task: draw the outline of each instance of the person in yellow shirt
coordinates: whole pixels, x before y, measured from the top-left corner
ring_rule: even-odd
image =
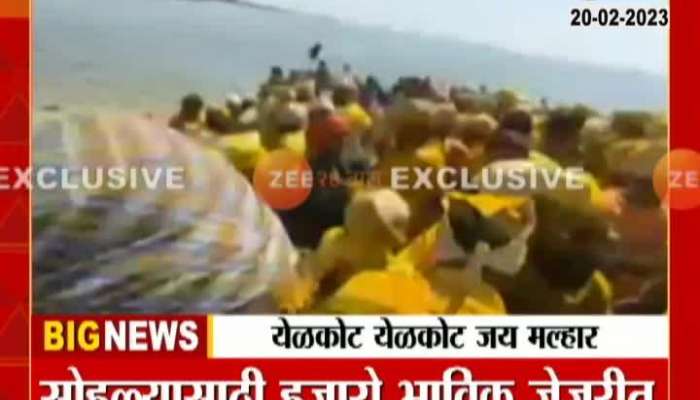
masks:
[[[543,134],[541,144],[541,151],[533,150],[530,157],[535,164],[542,168],[555,169],[574,166],[584,168],[584,155],[582,151],[581,132],[587,119],[592,115],[592,111],[582,105],[570,108],[559,108],[551,111],[544,122]],[[564,195],[568,204],[583,209],[591,209],[597,212],[610,215],[619,215],[622,211],[625,201],[622,192],[616,188],[603,189],[593,175],[586,172],[584,179],[585,189],[589,196],[570,196],[570,194],[558,193]]]
[[[263,144],[267,150],[274,150],[280,148],[289,149],[302,156],[306,156],[306,135],[305,131],[308,121],[307,108],[302,104],[292,101],[281,101],[277,104],[273,105],[269,116],[270,120],[270,124],[263,138]]]
[[[316,251],[305,259],[303,270],[305,279],[288,284],[288,293],[280,293],[282,307],[292,311],[307,309],[319,300],[334,292],[353,276],[366,270],[379,271],[386,267],[393,252],[406,242],[406,229],[410,211],[404,200],[396,193],[388,189],[378,189],[359,192],[354,196],[346,209],[344,225],[328,229],[324,234]]]
[[[413,298],[422,300],[409,306],[392,304],[390,309],[426,313],[441,309],[441,312],[469,314],[505,314],[505,303],[498,291],[482,278],[482,268],[488,267],[509,275],[516,274],[525,261],[528,238],[534,227],[532,204],[527,197],[453,192],[446,195],[440,191],[440,215],[391,261],[385,273],[376,273],[374,279],[401,282]],[[462,167],[478,170],[491,159],[486,148],[497,127],[496,122],[487,114],[459,115],[442,142],[437,140],[443,136],[436,133],[414,152],[415,161],[424,165]],[[355,276],[337,295],[347,299],[349,291],[358,297],[360,282],[366,282]],[[376,300],[376,296],[366,292],[365,299],[370,297],[387,306],[388,299]],[[521,153],[527,158],[527,148]],[[370,280],[367,275],[361,279]]]
[[[373,124],[372,118],[367,112],[359,103],[359,90],[353,83],[340,83],[334,89],[332,95],[332,101],[339,115],[343,117],[348,121],[352,133],[357,134],[362,134],[367,133]]]
[[[479,114],[463,114],[458,117],[454,127],[445,139],[443,152],[444,156],[443,164],[458,168],[467,168],[474,172],[479,171],[487,162],[486,146],[489,140],[494,134],[498,126],[497,122],[487,114],[481,113]]]
[[[230,113],[227,108],[213,107],[206,107],[205,114],[205,124],[207,129],[216,136],[225,135],[234,131],[235,121],[230,115]]]
[[[386,112],[386,133],[393,139],[393,145],[380,156],[375,171],[382,185],[386,187],[392,186],[392,172],[396,169],[405,169],[408,173],[408,188],[394,187],[409,205],[411,212],[411,218],[409,222],[408,233],[409,238],[413,238],[432,225],[442,217],[444,211],[442,205],[442,191],[435,187],[422,187],[417,189],[412,187],[411,183],[416,181],[416,169],[422,169],[440,167],[443,162],[441,154],[442,140],[432,134],[432,117],[436,105],[431,101],[420,99],[400,99]]]
[[[344,117],[349,123],[352,133],[359,134],[364,134],[369,131],[373,124],[372,118],[364,109],[360,104],[354,101],[346,105],[338,108],[338,114]]]
[[[179,112],[170,119],[168,125],[172,128],[183,133],[191,135],[199,135],[203,129],[204,125],[203,113],[204,107],[204,101],[199,95],[192,93],[194,94],[189,94],[182,98]]]
[[[485,269],[484,279],[497,287],[504,296],[509,313],[606,313],[610,308],[612,297],[612,288],[606,277],[598,270],[599,256],[608,242],[608,233],[606,221],[596,209],[590,206],[589,191],[580,191],[585,195],[576,201],[577,196],[566,196],[566,192],[557,188],[553,190],[543,190],[539,186],[532,188],[529,202],[533,208],[528,214],[533,215],[536,222],[523,264],[515,275],[492,269]],[[543,154],[541,161],[531,149],[532,118],[528,112],[514,109],[501,119],[498,133],[490,143],[487,152],[493,161],[485,169],[501,169],[510,167],[535,168],[562,168]],[[516,211],[518,207],[505,207],[509,211]],[[501,201],[505,196],[498,196]]]
[[[220,149],[229,161],[250,180],[252,180],[253,173],[258,163],[267,152],[261,142],[258,130],[247,130],[249,131],[237,132],[219,137],[216,143],[216,147]]]
[[[481,278],[484,265],[512,274],[523,264],[527,238],[532,228],[532,216],[526,217],[527,222],[521,230],[509,229],[496,216],[510,208],[514,210],[527,206],[525,201],[515,201],[497,196],[453,193],[441,199],[441,210],[448,210],[437,217],[431,226],[413,239],[409,245],[390,258],[385,269],[374,271],[365,271],[354,275],[321,306],[326,312],[370,313],[375,312],[418,313],[505,314],[505,303],[496,289]],[[452,156],[461,162],[459,166],[479,165],[486,159],[484,146],[496,125],[495,121],[484,115],[461,117],[447,137],[463,145],[455,147],[468,151],[461,157]],[[442,146],[430,147],[423,145],[415,153],[420,161],[432,158],[434,165],[443,165],[446,159]]]
[[[317,308],[318,312],[352,314],[391,313],[396,314],[442,314],[446,313],[499,315],[506,313],[504,301],[496,290],[480,278],[482,262],[493,259],[486,255],[489,251],[484,249],[484,243],[478,244],[478,250],[473,253],[474,238],[478,237],[485,240],[491,240],[493,244],[504,243],[508,240],[498,232],[489,232],[490,227],[472,207],[456,208],[444,218],[443,223],[437,224],[400,252],[388,255],[385,267],[380,269],[365,269],[352,275],[345,283],[326,300],[320,303]]]
[[[410,211],[404,200],[393,191],[388,189],[380,189],[361,192],[355,195],[346,210],[344,227],[331,229],[326,232],[317,251],[317,266],[320,274],[338,282],[345,281],[349,276],[366,269],[381,269],[386,266],[388,258],[394,250],[402,246],[406,241],[406,229]]]
[[[506,244],[492,243],[496,251],[483,258],[483,280],[504,294],[506,307],[509,312],[550,313],[606,313],[610,308],[612,293],[611,285],[603,274],[596,270],[596,256],[607,239],[604,220],[591,211],[585,213],[554,193],[546,191],[541,194],[524,191],[509,194],[507,190],[493,193],[485,192],[475,194],[453,193],[448,196],[450,210],[472,206],[492,227],[481,231],[475,229],[473,224],[451,216],[451,226],[463,224],[471,227],[454,236],[463,240],[471,235],[489,244],[495,231],[511,240]],[[537,168],[530,155],[532,122],[529,112],[514,110],[505,114],[500,123],[500,129],[489,141],[485,150],[487,161],[483,171],[506,171],[510,168]],[[456,278],[445,280],[452,283],[461,281]],[[559,240],[562,236],[570,240]],[[535,246],[528,248],[534,240]]]

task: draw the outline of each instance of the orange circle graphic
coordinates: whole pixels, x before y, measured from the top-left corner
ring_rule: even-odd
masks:
[[[658,162],[654,170],[653,181],[655,191],[661,200],[670,208],[682,210],[692,209],[700,205],[700,153],[689,149],[677,149],[670,152]]]
[[[304,157],[290,150],[280,149],[266,154],[259,162],[254,172],[253,181],[256,192],[270,207],[280,210],[294,209],[303,203],[309,197],[313,184],[313,173],[308,163]]]

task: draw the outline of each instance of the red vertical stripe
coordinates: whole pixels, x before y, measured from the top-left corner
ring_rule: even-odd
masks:
[[[700,210],[672,211],[670,220],[671,284],[670,290],[671,304],[671,399],[691,398],[696,389],[697,377],[697,367],[696,362],[700,357],[698,342],[695,337],[700,327],[700,316],[698,309],[697,285],[700,277],[694,251],[697,246],[697,228],[700,224]],[[698,40],[700,31],[696,19],[700,12],[700,7],[697,2],[676,0],[671,3],[671,44],[671,142],[672,148],[684,147],[700,151],[700,140],[696,123],[697,113],[695,109],[700,91],[699,64],[697,60]]]
[[[29,247],[30,200],[27,188],[20,190],[0,191],[0,260],[4,272],[0,281],[0,376],[0,398],[13,399],[28,399],[29,318],[30,274]],[[27,1],[12,1],[4,1],[0,7],[0,16],[24,16],[24,18],[0,18],[0,158],[4,167],[27,169],[30,163],[29,134],[29,110],[30,106],[29,79],[30,33],[26,10],[22,13],[17,12],[28,6]]]

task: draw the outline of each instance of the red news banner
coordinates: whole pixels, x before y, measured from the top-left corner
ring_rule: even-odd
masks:
[[[211,316],[203,317],[154,318],[147,317],[101,318],[40,317],[35,319],[36,328],[33,341],[35,398],[234,399],[461,399],[616,399],[643,400],[668,398],[666,331],[665,317],[630,317],[615,320],[595,317],[567,318],[555,317],[513,317],[506,323],[500,318],[418,317],[266,317]],[[630,327],[637,332],[636,337],[625,337]],[[634,359],[624,356],[637,349]]]

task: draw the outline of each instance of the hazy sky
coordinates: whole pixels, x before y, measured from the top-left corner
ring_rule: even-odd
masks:
[[[474,42],[491,44],[521,53],[543,55],[568,60],[607,65],[631,67],[662,75],[667,74],[668,46],[667,29],[658,27],[633,27],[623,26],[602,28],[594,27],[570,27],[570,8],[585,5],[651,7],[668,5],[668,0],[533,0],[256,0],[260,3],[272,4],[291,9],[330,16],[365,24],[380,25],[399,30],[406,30],[451,36]]]

